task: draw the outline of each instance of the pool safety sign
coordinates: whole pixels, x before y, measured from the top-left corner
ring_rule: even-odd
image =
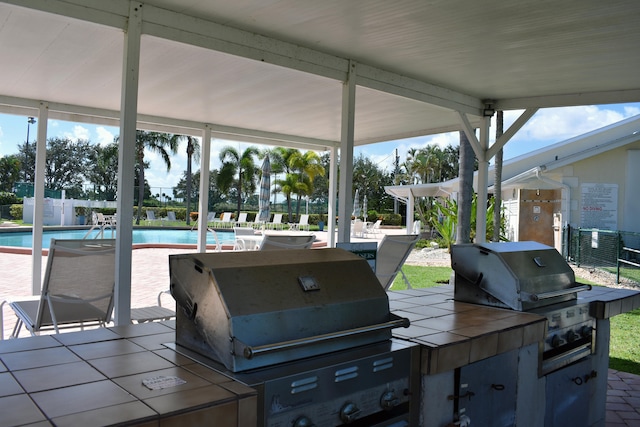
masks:
[[[618,188],[618,184],[596,184],[586,183],[581,185],[581,205],[580,226],[583,228],[595,228],[609,230],[617,230]]]

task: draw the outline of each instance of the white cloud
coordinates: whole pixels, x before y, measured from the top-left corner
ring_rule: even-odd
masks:
[[[112,143],[114,140],[115,135],[103,126],[99,126],[96,128],[97,140],[98,141],[92,141],[100,145],[106,145]]]

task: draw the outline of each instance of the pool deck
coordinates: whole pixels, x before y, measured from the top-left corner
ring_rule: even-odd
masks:
[[[168,255],[196,252],[196,248],[191,245],[182,245],[178,247],[142,247],[132,251],[132,308],[156,305],[158,293],[169,288],[169,276]],[[608,377],[607,414],[606,427],[640,427],[640,376],[609,370]],[[31,257],[22,253],[0,252],[0,272],[2,276],[0,288],[0,302],[12,297],[29,297],[31,293]],[[16,320],[13,312],[5,307],[4,312],[4,337],[8,337]],[[382,230],[378,236],[367,238],[351,238],[352,242],[378,241],[386,234],[405,234],[405,229]],[[163,305],[175,310],[175,302],[169,295],[163,299]],[[315,232],[320,245],[327,242],[326,232]],[[42,256],[42,269],[43,275],[46,265],[46,256]],[[29,336],[28,332],[22,330],[20,336]],[[26,252],[30,255],[30,249]]]

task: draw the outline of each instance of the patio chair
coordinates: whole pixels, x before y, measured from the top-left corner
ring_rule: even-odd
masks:
[[[371,225],[366,225],[363,230],[365,235],[368,234],[372,234],[375,236],[377,236],[380,230],[380,225],[381,227],[382,220],[377,220],[376,222]]]
[[[355,219],[352,223],[351,230],[351,235],[354,237],[364,237],[364,223],[363,221],[359,219]]]
[[[154,223],[152,222],[158,221],[153,210],[146,210],[146,213],[145,211],[147,225],[151,225]]]
[[[215,251],[217,252],[221,252],[222,250],[222,246],[221,241],[218,235],[214,229],[210,228],[207,229],[212,236],[216,246]]]
[[[259,249],[261,243],[263,238],[262,234],[257,234],[253,228],[247,227],[234,227],[234,235],[235,239],[234,250],[254,250]]]
[[[376,269],[375,273],[378,279],[385,290],[389,290],[399,272],[402,276],[408,289],[412,289],[410,283],[402,270],[403,265],[412,250],[419,239],[419,235],[385,235],[379,244],[376,257]]]
[[[275,250],[298,249],[310,249],[315,239],[315,235],[311,234],[312,235],[265,235],[260,245],[260,250]]]
[[[166,220],[169,221],[173,222],[177,222],[178,221],[176,217],[176,215],[174,211],[168,211],[167,214]]]
[[[282,220],[283,214],[276,214],[275,213],[271,222],[267,223],[267,226],[271,229],[278,229],[282,230],[284,225],[283,226]]]
[[[247,223],[247,213],[245,212],[241,212],[235,222],[235,227],[241,227]]]
[[[231,220],[232,218],[232,213],[230,212],[223,212],[221,215],[220,219],[214,224],[216,227],[225,228],[231,228],[233,224]]]
[[[169,290],[164,290],[159,293],[157,297],[157,306],[150,306],[131,309],[131,323],[143,323],[155,321],[161,321],[170,320],[176,316],[175,311],[162,306],[162,295],[167,294],[171,295]]]
[[[306,228],[306,232],[310,230],[309,219],[309,215],[307,214],[301,214],[298,223],[289,224],[291,229],[300,231]]]
[[[63,240],[51,239],[46,269],[40,297],[3,302],[1,306],[8,302],[9,307],[15,312],[17,319],[11,338],[18,338],[22,325],[34,336],[43,331],[54,331],[58,333],[63,329],[91,326],[105,326],[111,319],[113,309],[115,281],[115,239],[93,239],[89,240],[79,239]],[[5,327],[0,323],[0,328]]]

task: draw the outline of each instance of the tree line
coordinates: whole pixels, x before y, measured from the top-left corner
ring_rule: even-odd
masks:
[[[251,146],[241,152],[228,145],[220,150],[221,168],[210,170],[209,195],[209,211],[216,211],[218,206],[235,204],[235,209],[240,212],[246,204],[257,206],[257,194],[262,162],[266,156],[270,157],[272,192],[284,195],[288,218],[299,217],[302,202],[306,200],[327,206],[329,193],[329,154],[279,147],[264,149]],[[55,137],[47,140],[47,154],[45,164],[45,187],[54,190],[65,190],[68,198],[87,198],[101,200],[114,200],[116,196],[118,164],[118,137],[111,143],[103,145],[93,144],[89,141]],[[450,145],[442,148],[435,144],[423,147],[410,149],[404,162],[397,161],[393,170],[389,172],[361,154],[354,160],[353,191],[358,189],[361,197],[366,195],[369,211],[373,213],[391,213],[394,209],[393,199],[384,192],[384,186],[391,185],[441,182],[458,176],[458,148]],[[171,158],[182,146],[186,150],[188,162],[180,180],[172,190],[173,199],[184,200],[188,212],[198,206],[200,170],[191,171],[192,162],[199,159],[199,139],[189,136],[137,130],[136,135],[136,154],[134,186],[134,204],[138,206],[136,219],[139,224],[143,207],[159,202],[159,194],[153,195],[144,171],[150,167],[144,156],[145,150],[157,153],[163,160],[168,172],[172,167]],[[18,153],[0,158],[0,191],[13,192],[18,182],[34,182],[37,142],[18,144]],[[432,201],[425,199],[416,204],[416,210],[424,223],[428,223],[429,212],[433,210]]]

